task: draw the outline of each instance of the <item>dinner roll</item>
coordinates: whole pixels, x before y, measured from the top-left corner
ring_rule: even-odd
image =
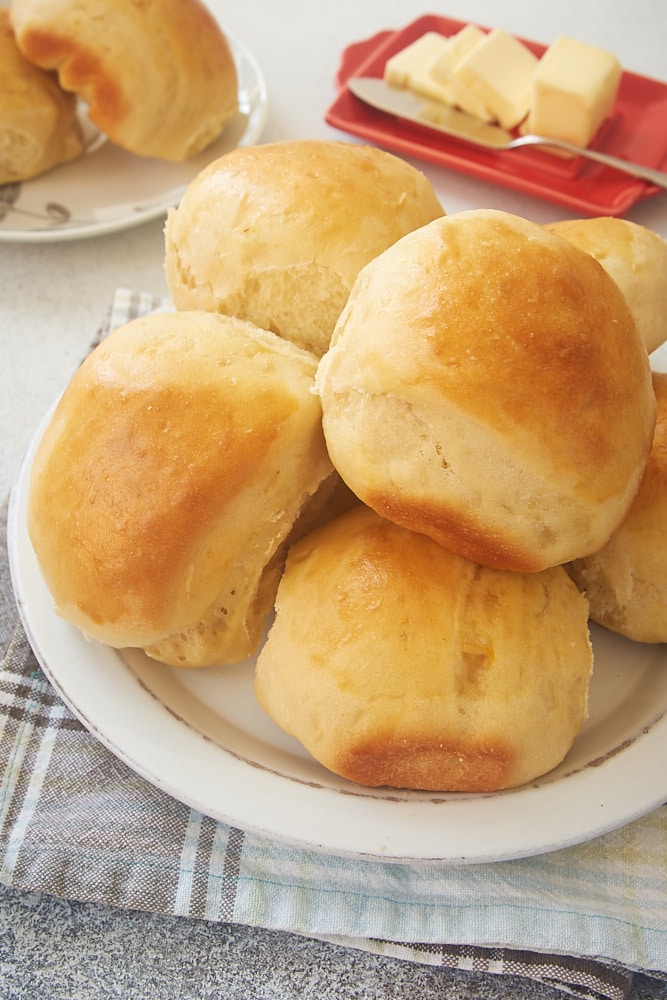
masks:
[[[30,64],[18,49],[10,23],[8,10],[0,7],[0,185],[26,180],[41,174],[59,164],[70,161],[80,156],[83,150],[83,135],[77,116],[77,103],[75,97],[62,89],[54,75]]]
[[[137,155],[179,162],[193,156],[217,138],[235,115],[238,107],[238,89],[235,62],[224,33],[201,0],[86,0],[12,0],[11,17],[20,49],[34,65],[57,71],[62,87],[79,95],[87,103],[90,120],[116,144]]]
[[[203,309],[240,316],[321,355],[328,345],[332,331],[360,268],[402,235],[444,214],[435,192],[424,175],[404,161],[380,149],[336,141],[296,140],[235,149],[206,167],[190,185],[177,208],[169,211],[166,227],[165,271],[174,304],[180,309]]]
[[[552,222],[546,228],[560,235],[595,257],[616,282],[623,293],[650,354],[667,339],[667,241],[651,230],[627,219],[600,217]]]
[[[326,768],[361,785],[467,792],[486,792],[521,785],[552,769],[564,758],[585,718],[592,661],[586,602],[561,566],[530,575],[486,569],[387,521],[362,505],[299,541],[291,548],[276,600],[276,616],[257,662],[255,689],[259,702],[276,723],[299,741]]]
[[[333,472],[322,438],[320,404],[312,389],[316,359],[270,333],[230,317],[186,312],[137,318],[108,336],[74,375],[48,425],[34,459],[28,509],[28,529],[45,580],[60,615],[91,636],[113,647],[142,647],[152,657],[177,666],[192,667],[241,661],[256,649],[277,588],[282,547],[306,504]]]
[[[637,489],[648,456],[655,417],[655,401],[645,347],[619,288],[594,258],[536,224],[500,211],[472,210],[438,220],[403,238],[363,269],[337,325],[330,348],[320,362],[316,383],[322,402],[325,435],[332,461],[354,494],[384,517],[428,536],[475,562],[501,569],[536,571],[589,554],[602,546],[625,515]]]
[[[667,643],[667,373],[653,373],[653,380],[658,406],[658,415],[652,449],[638,492],[627,516],[603,548],[589,557],[575,561],[568,568],[577,585],[586,592],[589,601],[591,619],[606,628],[636,641],[651,643]]]

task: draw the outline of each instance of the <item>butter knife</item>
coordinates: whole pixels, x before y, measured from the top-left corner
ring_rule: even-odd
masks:
[[[347,86],[354,96],[366,104],[380,111],[447,135],[452,138],[497,151],[507,151],[532,146],[550,147],[572,155],[584,157],[658,186],[667,190],[667,173],[586,147],[580,147],[564,141],[534,134],[527,134],[516,137],[501,127],[483,122],[460,110],[423,98],[406,89],[391,86],[382,79],[373,77],[358,77],[347,80]]]

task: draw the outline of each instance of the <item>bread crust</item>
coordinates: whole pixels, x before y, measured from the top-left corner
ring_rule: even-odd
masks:
[[[502,212],[478,210],[442,218],[403,238],[361,271],[318,370],[316,384],[322,400],[325,435],[334,465],[354,492],[381,515],[430,537],[473,561],[503,569],[533,572],[596,551],[623,519],[637,489],[650,448],[656,409],[646,351],[619,288],[592,257],[536,224]]]
[[[19,47],[32,64],[58,72],[62,87],[80,96],[87,103],[90,120],[116,144],[140,156],[179,161],[192,157],[219,136],[238,110],[238,82],[233,56],[223,31],[203,3],[195,0],[13,0],[11,17]]]
[[[667,643],[667,373],[654,372],[652,376],[657,402],[657,419],[652,447],[638,491],[626,517],[604,547],[587,558],[576,561],[567,568],[578,586],[586,593],[590,606],[590,618],[601,626],[636,641],[650,643]]]
[[[31,64],[18,48],[9,19],[9,10],[0,8],[0,185],[31,179],[59,165],[78,158],[83,152],[83,134],[77,115],[77,103],[75,97],[62,89],[54,75]]]
[[[138,646],[159,659],[182,667],[241,661],[257,648],[278,581],[280,551],[303,507],[333,470],[322,439],[320,404],[311,391],[316,360],[273,335],[231,318],[202,313],[181,313],[139,318],[109,335],[77,371],[60,401],[38,447],[32,470],[28,517],[30,537],[59,614],[88,634],[113,647]]]
[[[650,354],[667,340],[667,242],[659,235],[646,227],[627,219],[599,217],[559,221],[548,224],[547,229],[565,238],[594,257],[616,282],[624,296]]]
[[[328,769],[358,784],[449,791],[487,792],[523,784],[555,767],[565,757],[585,717],[592,661],[586,602],[561,566],[528,576],[483,568],[383,519],[361,505],[298,542],[291,550],[277,595],[275,620],[258,658],[255,687],[259,701],[270,716]]]

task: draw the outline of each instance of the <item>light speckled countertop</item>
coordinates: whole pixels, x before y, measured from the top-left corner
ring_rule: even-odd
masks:
[[[0,887],[0,1000],[117,998],[136,997],[142,1000],[192,998],[326,998],[484,998],[488,1000],[556,1000],[562,993],[521,980],[418,966],[273,932],[123,911]],[[664,42],[667,14],[663,0],[637,0],[631,7],[614,0],[562,0],[558,4],[521,0],[456,0],[426,8],[415,0],[339,0],[329,7],[298,0],[272,5],[257,0],[231,5],[213,0],[209,4],[225,27],[248,46],[264,69],[269,93],[269,115],[263,141],[297,137],[342,137],[327,126],[322,115],[335,94],[333,80],[342,48],[387,27],[400,27],[426,11],[503,28],[545,42],[562,32],[613,50],[629,70],[665,79]],[[0,242],[0,494],[4,500],[16,476],[21,458],[41,419],[86,352],[116,288],[122,286],[164,295],[162,219],[118,233],[71,243],[35,245]],[[572,216],[572,212],[459,175],[421,165],[435,185],[448,212],[477,207],[498,207],[543,222]],[[667,236],[667,194],[639,204],[628,216]],[[666,995],[664,985],[638,977],[631,1000],[655,1000]]]

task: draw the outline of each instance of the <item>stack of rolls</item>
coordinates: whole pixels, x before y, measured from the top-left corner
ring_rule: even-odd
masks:
[[[591,606],[573,568],[600,553],[630,516],[650,468],[657,407],[645,336],[632,298],[596,257],[565,236],[508,213],[483,210],[446,215],[426,177],[391,154],[348,143],[300,140],[232,152],[205,169],[166,220],[164,265],[176,312],[133,322],[102,342],[67,389],[36,453],[29,506],[30,535],[58,611],[84,632],[117,647],[130,644],[175,667],[232,663],[255,654],[255,692],[266,713],[328,769],[358,784],[460,792],[490,792],[531,782],[562,762],[586,718],[593,654],[589,630]],[[272,607],[276,616],[262,645],[262,630]]]
[[[588,632],[589,600],[573,583],[565,564],[598,550],[627,518],[646,468],[657,412],[646,346],[623,293],[598,261],[566,239],[507,213],[481,210],[444,217],[405,237],[366,266],[357,279],[317,373],[325,437],[332,462],[362,505],[292,547],[276,598],[276,619],[257,661],[256,693],[268,713],[331,770],[361,784],[475,792],[515,787],[546,773],[564,759],[586,716],[592,656]]]

